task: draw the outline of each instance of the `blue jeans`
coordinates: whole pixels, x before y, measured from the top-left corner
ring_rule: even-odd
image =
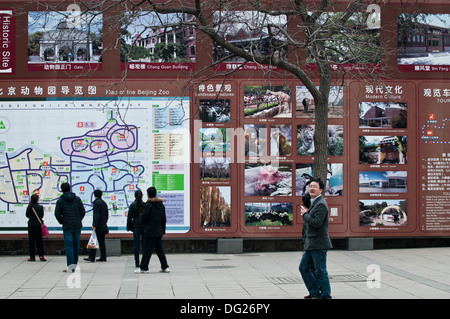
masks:
[[[327,250],[308,250],[304,252],[301,262],[300,261],[299,270],[302,276],[304,282],[312,298],[313,297],[319,297],[322,299],[331,299],[331,289],[326,264]]]
[[[78,262],[79,250],[80,238],[81,232],[81,228],[78,229],[75,229],[63,230],[64,241],[65,245],[66,253],[67,268],[71,265],[75,265],[74,270]]]

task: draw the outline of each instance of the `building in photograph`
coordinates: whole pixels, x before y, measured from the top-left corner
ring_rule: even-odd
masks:
[[[63,21],[57,25],[56,29],[44,32],[39,41],[40,46],[39,61],[60,62],[81,62],[90,61],[93,57],[93,40],[88,31],[72,28],[68,26],[67,22]]]

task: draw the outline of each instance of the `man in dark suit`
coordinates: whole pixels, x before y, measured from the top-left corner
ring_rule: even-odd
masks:
[[[96,261],[106,261],[106,254],[105,237],[109,232],[107,225],[109,214],[108,207],[106,203],[102,198],[102,191],[98,189],[94,191],[95,200],[93,202],[93,221],[92,228],[96,233],[99,245],[100,253],[100,258]],[[89,249],[89,257],[83,260],[94,262],[97,250],[98,249]]]
[[[308,189],[311,196],[311,205],[308,211],[302,207],[300,212],[306,225],[306,236],[304,246],[304,253],[299,268],[301,275],[310,295],[304,298],[319,299],[331,299],[331,289],[326,264],[327,252],[332,246],[328,231],[328,218],[329,212],[327,203],[322,195],[324,190],[324,183],[319,179],[312,179]]]

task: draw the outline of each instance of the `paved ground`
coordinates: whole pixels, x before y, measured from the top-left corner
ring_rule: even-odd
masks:
[[[159,262],[155,254],[150,263],[150,274],[135,274],[133,256],[109,257],[106,263],[97,262],[93,263],[86,262],[81,259],[78,270],[73,274],[61,272],[65,266],[65,256],[47,256],[47,262],[26,262],[27,256],[0,256],[0,299],[32,298],[45,299],[92,299],[96,298],[109,299],[296,299],[308,294],[299,274],[298,267],[302,252],[275,252],[271,253],[227,254],[171,254],[167,255],[171,273],[159,273]],[[450,248],[399,249],[362,251],[347,251],[331,250],[328,254],[328,271],[331,278],[332,295],[334,299],[391,299],[404,298],[431,299],[450,298]]]

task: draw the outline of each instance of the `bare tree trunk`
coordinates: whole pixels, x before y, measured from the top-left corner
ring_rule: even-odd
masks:
[[[318,62],[320,76],[319,97],[316,101],[315,118],[315,126],[314,143],[315,147],[314,164],[314,177],[319,178],[325,183],[327,179],[328,147],[328,109],[329,97],[331,82],[331,69],[328,61]]]
[[[328,149],[327,145],[328,135],[328,98],[317,101],[316,102],[315,116],[316,116],[315,126],[314,143],[315,148],[314,159],[314,178],[320,178],[325,184],[327,176]]]

